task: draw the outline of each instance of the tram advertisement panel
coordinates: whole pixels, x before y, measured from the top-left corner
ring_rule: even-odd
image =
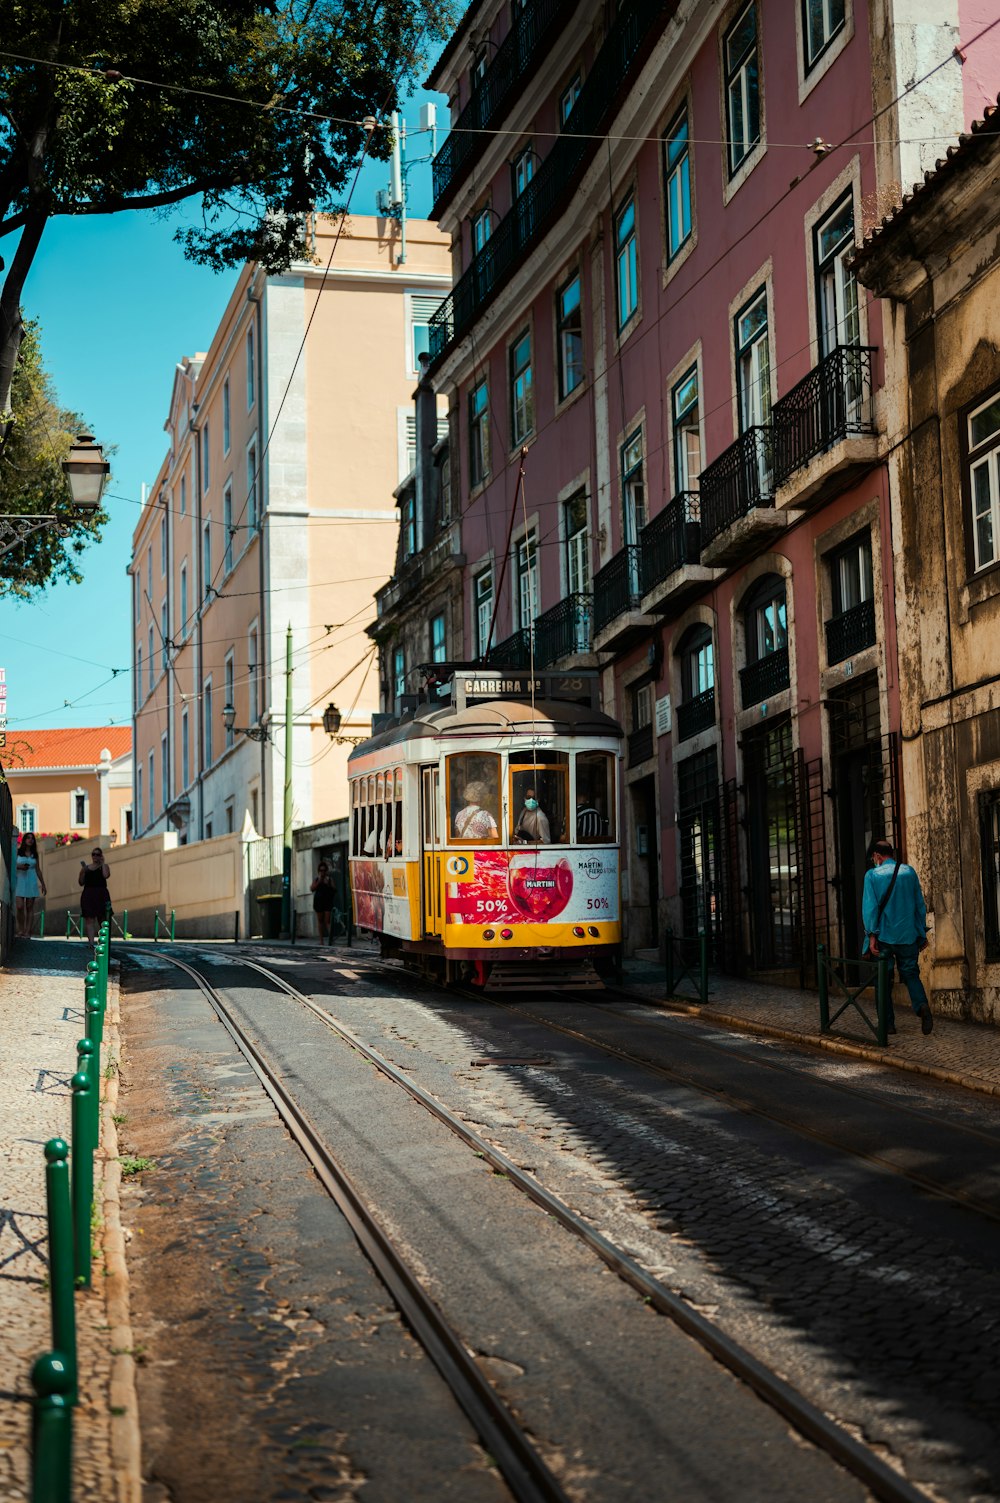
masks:
[[[450,924],[522,923],[619,921],[618,851],[608,848],[595,850],[472,851],[448,854],[445,859],[446,921]]]

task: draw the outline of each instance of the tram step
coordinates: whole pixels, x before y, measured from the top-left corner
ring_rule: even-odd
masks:
[[[485,992],[536,992],[540,990],[602,990],[605,986],[591,962],[582,961],[569,963],[541,962],[534,964],[493,964],[485,988]]]

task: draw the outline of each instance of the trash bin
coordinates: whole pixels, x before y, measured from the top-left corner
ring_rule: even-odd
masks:
[[[261,919],[261,932],[264,939],[270,940],[279,939],[281,928],[282,906],[282,896],[278,894],[265,894],[258,897]]]

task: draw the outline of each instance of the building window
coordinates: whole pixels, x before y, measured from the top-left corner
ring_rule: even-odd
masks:
[[[809,72],[833,39],[844,28],[846,7],[845,0],[802,0],[803,33],[805,56],[805,71]]]
[[[168,737],[165,733],[161,736],[161,806],[164,811],[170,802],[169,778]]]
[[[225,693],[224,704],[228,706],[234,706],[234,686],[235,682],[234,663],[234,656],[231,650],[226,656],[224,663],[224,687]],[[225,727],[225,748],[230,748],[234,745],[235,732],[233,728]]]
[[[482,483],[489,474],[490,463],[489,444],[489,408],[487,383],[485,379],[469,392],[469,442],[470,488]]]
[[[476,91],[485,75],[487,67],[487,51],[485,46],[477,51],[473,59],[470,71],[470,87],[472,92]]]
[[[207,493],[210,483],[210,435],[209,426],[207,421],[202,431],[202,496]]]
[[[88,797],[85,790],[77,788],[71,795],[71,825],[75,828],[85,828],[88,823]]]
[[[182,712],[181,723],[181,754],[182,788],[186,790],[190,783],[189,719],[188,712],[185,708]]]
[[[967,419],[966,435],[968,446],[969,485],[972,510],[973,560],[976,572],[1000,561],[1000,394],[995,394],[990,400],[973,410]]]
[[[248,444],[246,457],[247,471],[246,482],[247,502],[246,511],[248,531],[251,535],[256,529],[258,524],[258,486],[257,463],[257,446],[255,438]]]
[[[638,543],[640,534],[646,523],[644,469],[642,428],[638,427],[626,440],[622,447],[621,459],[623,520],[624,537],[626,544],[634,545]]]
[[[233,569],[233,542],[235,531],[233,524],[232,484],[228,482],[224,490],[223,503],[224,550],[224,573],[228,574]]]
[[[569,595],[589,593],[590,581],[588,539],[588,513],[586,492],[580,491],[564,503],[564,516],[566,559],[566,582]]]
[[[179,496],[179,508],[181,515],[185,515],[187,510],[187,497],[186,476],[182,475],[180,479]]]
[[[255,401],[256,383],[255,354],[255,337],[254,330],[251,326],[247,332],[245,344],[246,368],[246,388],[247,406],[248,412],[253,406]]]
[[[682,701],[690,701],[714,689],[714,651],[711,628],[705,624],[692,628],[684,635],[680,653]]]
[[[430,329],[432,317],[440,305],[441,299],[433,295],[410,294],[409,299],[410,327],[410,369],[417,374],[421,372],[420,355],[430,353]]]
[[[166,576],[168,564],[168,526],[166,516],[161,520],[160,531],[161,574],[161,578]]]
[[[136,674],[135,695],[136,705],[141,704],[143,699],[142,684],[143,684],[142,671],[142,648],[140,644],[136,650]]]
[[[21,833],[36,833],[37,807],[31,805],[23,804],[18,807],[17,815],[18,827]]]
[[[177,627],[178,636],[182,638],[187,635],[188,625],[188,573],[186,561],[181,564],[179,586],[179,619]]]
[[[565,126],[581,93],[582,83],[581,75],[578,70],[561,95],[559,103],[559,116],[561,126]]]
[[[481,658],[486,654],[488,646],[493,607],[493,595],[492,570],[488,569],[478,574],[474,581],[474,605],[476,628],[477,657]]]
[[[151,605],[153,582],[153,571],[152,548],[147,551],[146,562],[146,591],[147,599]]]
[[[978,799],[982,853],[982,868],[984,915],[984,958],[988,961],[1000,961],[1000,789],[990,789],[979,794]]]
[[[669,261],[673,259],[690,238],[692,231],[691,167],[689,145],[688,113],[686,105],[675,118],[665,135],[663,143],[664,158],[667,256]]]
[[[512,164],[512,184],[513,196],[516,200],[525,192],[533,177],[534,163],[534,149],[529,145],[518,154]]]
[[[148,778],[147,785],[148,807],[148,823],[152,824],[155,818],[155,759],[154,752],[150,751],[148,757]]]
[[[444,613],[440,613],[432,618],[430,625],[431,657],[432,662],[445,662],[447,658],[446,639],[446,621]]]
[[[223,383],[222,400],[223,448],[224,455],[228,455],[231,445],[231,413],[230,386],[228,376]]]
[[[202,707],[203,733],[203,760],[206,767],[210,766],[213,760],[213,691],[212,680],[209,678],[204,681]]]
[[[415,497],[412,483],[407,489],[400,501],[402,552],[404,560],[411,558],[416,553],[415,507]]]
[[[399,647],[394,650],[393,664],[394,694],[397,699],[405,694],[406,688],[405,654],[403,647]]]
[[[576,272],[556,293],[558,389],[559,401],[563,400],[582,384],[583,378],[583,341],[580,273]]]
[[[638,302],[637,259],[635,200],[631,194],[617,214],[615,221],[616,274],[618,326],[621,330],[636,313]]]
[[[537,619],[538,610],[537,545],[535,530],[531,529],[516,545],[516,572],[518,620],[517,626],[524,631]]]
[[[754,663],[787,647],[787,618],[785,582],[779,575],[765,575],[756,585],[746,598],[743,608],[746,637],[746,654],[748,663]]]
[[[165,598],[161,605],[161,667],[165,672],[168,667],[168,645],[169,629],[167,600]]]
[[[143,776],[142,767],[137,764],[136,771],[136,785],[135,789],[136,801],[136,816],[139,830],[143,829]]]
[[[837,617],[858,606],[873,599],[873,570],[871,536],[869,531],[865,530],[830,556],[829,560],[833,616]]]
[[[860,345],[860,321],[857,283],[847,263],[855,248],[853,200],[849,193],[814,230],[814,256],[816,271],[817,318],[820,357],[824,357],[841,345]]]
[[[252,726],[256,724],[260,715],[258,684],[258,655],[259,647],[258,628],[254,624],[248,635],[248,724]]]
[[[724,59],[728,137],[728,161],[730,177],[734,176],[760,138],[760,89],[758,43],[755,4],[751,3],[741,13],[726,33],[723,47]]]
[[[525,330],[512,345],[509,352],[511,432],[512,448],[520,444],[533,432],[533,392],[530,331]]]
[[[148,635],[147,639],[148,647],[147,672],[147,693],[151,692],[153,688],[154,678],[154,630],[152,624],[148,630]]]
[[[203,523],[203,552],[202,561],[204,588],[204,592],[207,597],[212,585],[211,536],[211,516]]]
[[[692,490],[698,481],[702,465],[698,371],[696,363],[686,371],[671,390],[672,431],[675,486],[676,493]]]
[[[770,370],[767,299],[766,288],[762,288],[746,306],[736,315],[735,324],[738,405],[741,433],[755,426],[764,426],[769,422],[771,407]]]
[[[482,209],[474,218],[472,222],[472,242],[474,255],[478,255],[484,248],[491,235],[492,225],[492,212],[489,206]]]

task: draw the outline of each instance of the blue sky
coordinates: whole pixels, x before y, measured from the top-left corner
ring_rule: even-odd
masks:
[[[25,314],[40,319],[43,355],[62,405],[81,414],[100,443],[117,448],[106,502],[111,519],[101,542],[82,555],[83,584],[52,586],[29,603],[0,600],[0,666],[6,667],[9,729],[129,723],[131,715],[130,596],[126,571],[143,488],[155,479],[165,450],[164,424],[175,365],[185,354],[207,349],[236,279],[236,271],[218,274],[187,262],[172,236],[196,205],[165,217],[138,213],[54,221],[47,229],[24,292]],[[388,184],[388,164],[370,162],[363,168],[351,207],[357,214],[375,213],[375,193]],[[419,218],[430,207],[430,166],[415,166],[409,176],[409,212]],[[419,106],[426,99],[437,100],[439,121],[448,121],[444,97],[419,93],[403,110],[409,132],[417,130]],[[410,136],[411,155],[424,154],[427,136]]]

